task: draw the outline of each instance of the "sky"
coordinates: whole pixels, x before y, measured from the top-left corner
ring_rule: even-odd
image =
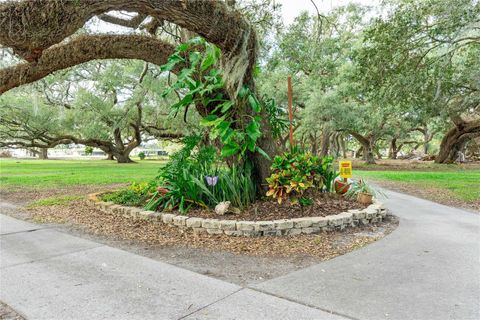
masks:
[[[290,24],[294,19],[297,16],[303,11],[307,11],[313,14],[317,14],[314,6],[310,0],[276,0],[276,2],[282,4],[282,13],[283,19],[285,24]],[[346,5],[350,3],[356,3],[364,5],[368,5],[372,6],[379,5],[380,0],[313,0],[321,13],[326,13],[335,8]]]
[[[313,14],[316,14],[316,10],[311,0],[275,0],[276,3],[282,4],[282,14],[283,20],[286,25],[290,24],[302,11],[307,11]],[[358,4],[374,6],[379,4],[381,0],[313,0],[321,13],[326,13],[337,7],[343,6],[352,3],[358,3]],[[128,29],[96,20],[96,26],[92,31],[96,31],[112,33],[122,33],[132,31]]]

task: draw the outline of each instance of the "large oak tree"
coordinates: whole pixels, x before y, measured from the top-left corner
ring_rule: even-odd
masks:
[[[12,50],[23,62],[0,70],[0,93],[22,85],[36,81],[56,71],[77,65],[95,59],[139,59],[159,65],[164,64],[173,52],[175,45],[164,37],[156,37],[156,29],[167,23],[177,26],[184,31],[199,35],[222,50],[222,70],[225,82],[225,90],[230,99],[235,100],[241,87],[246,85],[255,93],[255,85],[253,77],[258,51],[257,35],[255,29],[241,13],[233,8],[235,1],[161,0],[89,0],[79,1],[57,0],[10,1],[0,5],[0,44]],[[129,28],[136,29],[142,25],[152,34],[105,35],[80,34],[79,30],[94,17]],[[249,155],[254,164],[257,180],[260,185],[269,173],[269,161],[257,153],[253,153]],[[256,143],[269,155],[275,154],[275,148],[269,128],[267,117],[263,117],[263,136]],[[129,19],[122,18],[111,11],[126,11],[137,15]],[[207,112],[203,106],[196,106],[200,114]]]

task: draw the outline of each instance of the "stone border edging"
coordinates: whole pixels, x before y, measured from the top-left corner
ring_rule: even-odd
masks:
[[[387,216],[387,211],[385,207],[382,203],[375,199],[373,204],[362,210],[354,209],[334,215],[330,215],[325,217],[308,217],[289,219],[284,219],[269,221],[251,221],[229,220],[191,217],[182,215],[143,210],[139,208],[118,205],[111,202],[103,202],[98,197],[102,193],[88,194],[88,200],[99,210],[106,213],[120,214],[125,217],[155,221],[174,226],[183,229],[191,229],[197,234],[205,233],[212,234],[225,234],[231,236],[255,236],[313,234],[326,231],[341,230],[345,228],[366,225],[382,221]]]

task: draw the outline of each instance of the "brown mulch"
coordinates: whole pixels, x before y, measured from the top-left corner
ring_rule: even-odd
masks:
[[[197,235],[190,231],[184,231],[172,226],[140,220],[135,220],[117,215],[103,213],[95,209],[87,201],[81,200],[68,205],[43,207],[28,210],[29,218],[38,223],[64,223],[87,233],[106,237],[111,240],[133,240],[144,244],[165,247],[185,247],[210,249],[215,251],[220,250],[237,254],[243,254],[255,256],[312,256],[327,260],[353,250],[382,238],[397,227],[398,221],[394,218],[375,226],[351,229],[343,231],[324,233],[316,235],[305,235],[281,237],[232,237],[224,235]]]
[[[210,209],[194,208],[188,211],[187,215],[192,217],[207,218],[221,218],[226,220],[259,221],[282,219],[287,219],[305,217],[321,217],[338,214],[351,209],[362,209],[367,207],[355,201],[351,201],[335,194],[320,194],[314,196],[313,204],[305,207],[298,205],[293,205],[286,201],[280,204],[276,201],[266,199],[258,201],[253,205],[247,208],[238,214],[234,214],[230,213],[220,216]]]

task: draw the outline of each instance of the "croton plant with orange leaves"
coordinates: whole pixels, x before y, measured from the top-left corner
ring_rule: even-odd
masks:
[[[272,173],[270,177],[266,179],[269,189],[266,195],[275,199],[280,203],[288,199],[293,204],[298,203],[300,199],[304,197],[305,192],[310,189],[326,190],[330,192],[330,185],[331,181],[336,175],[333,166],[333,157],[322,157],[315,156],[310,153],[294,150],[290,152],[286,152],[281,155],[275,157],[271,167]]]

